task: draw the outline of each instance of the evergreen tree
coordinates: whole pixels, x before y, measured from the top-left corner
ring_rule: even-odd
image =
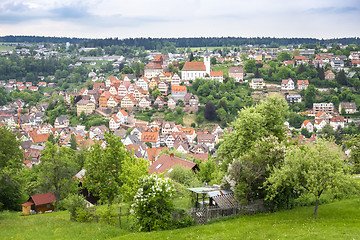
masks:
[[[346,86],[347,84],[347,80],[344,70],[342,69],[336,76],[336,80],[339,84],[344,85]]]

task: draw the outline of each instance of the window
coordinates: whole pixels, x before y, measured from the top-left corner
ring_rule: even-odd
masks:
[[[50,208],[50,204],[48,202],[47,207],[48,208]]]
[[[154,169],[158,170],[162,165],[163,164],[160,164]]]

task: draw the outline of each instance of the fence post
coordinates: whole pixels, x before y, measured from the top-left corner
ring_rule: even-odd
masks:
[[[120,205],[120,210],[119,219],[120,229],[121,227],[121,207]]]

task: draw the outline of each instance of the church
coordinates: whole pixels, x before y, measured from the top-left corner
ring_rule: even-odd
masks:
[[[204,58],[204,62],[186,62],[183,67],[181,71],[181,77],[183,81],[186,81],[193,80],[193,81],[198,78],[205,78],[207,74],[209,78],[210,74],[210,58],[209,56],[205,56]]]

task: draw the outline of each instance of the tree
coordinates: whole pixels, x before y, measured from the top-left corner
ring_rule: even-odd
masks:
[[[64,147],[59,147],[48,141],[45,148],[42,152],[40,165],[39,163],[38,167],[39,175],[38,177],[40,185],[44,190],[49,191],[53,191],[56,198],[56,202],[59,202],[61,198],[65,197],[66,193],[72,189],[70,188],[75,186],[75,182],[73,177],[79,169],[76,169],[74,160],[74,152],[72,149]]]
[[[288,107],[284,99],[281,99],[276,96],[272,97],[268,97],[266,102],[262,102],[255,107],[244,108],[240,111],[236,120],[230,124],[234,130],[236,130],[224,135],[223,140],[218,152],[224,160],[226,164],[231,163],[233,159],[237,159],[247,151],[251,149],[254,143],[263,137],[272,135],[276,137],[281,141],[283,141],[285,137],[285,132],[283,126]]]
[[[251,72],[249,73],[254,73],[256,70],[256,65],[255,60],[248,60],[245,64],[244,68],[247,73]]]
[[[2,125],[0,128],[0,192],[0,209],[5,208],[3,209],[18,210],[22,195],[20,182],[17,178],[18,174],[22,168],[23,158],[23,153],[20,147],[20,142],[12,132]]]
[[[324,191],[344,186],[346,183],[350,182],[349,167],[344,160],[344,155],[339,148],[331,142],[321,139],[314,144],[308,144],[302,147],[294,146],[291,150],[287,152],[284,162],[280,167],[275,168],[267,180],[265,184],[268,191],[268,198],[274,198],[282,187],[287,186],[291,186],[300,193],[311,193],[316,199],[314,212],[314,216],[316,216],[321,195]]]
[[[189,58],[189,62],[195,61],[194,60],[194,56],[192,52],[191,53]]]
[[[256,141],[248,152],[232,162],[228,169],[227,174],[224,179],[227,186],[234,190],[236,197],[241,201],[248,201],[265,198],[266,193],[262,187],[267,178],[270,174],[274,167],[278,167],[284,159],[286,148],[284,144],[280,142],[278,138],[274,136],[267,137],[264,137]]]
[[[299,49],[295,49],[293,52],[293,56],[299,56],[300,54],[300,50]]]
[[[343,85],[347,85],[347,78],[343,69],[342,68],[336,76],[336,80],[339,84]]]
[[[212,121],[216,119],[216,107],[214,103],[212,102],[207,102],[205,107],[204,114],[205,119],[210,120],[208,121]]]
[[[277,57],[278,61],[281,62],[285,61],[286,60],[291,60],[292,58],[291,54],[287,52],[280,52]]]
[[[71,149],[76,150],[77,148],[77,144],[78,146],[75,135],[73,134],[71,134],[70,141],[70,147]]]
[[[216,65],[217,61],[215,57],[212,57],[210,60],[211,65]]]
[[[311,134],[306,127],[303,127],[301,130],[301,134],[305,136],[306,138],[310,138],[311,136]]]
[[[312,108],[313,106],[313,104],[316,98],[316,90],[315,88],[311,83],[305,91],[305,106],[308,108]]]
[[[260,78],[261,76],[259,72],[259,70],[257,67],[254,75],[255,78]]]
[[[152,92],[151,94],[153,98],[154,99],[155,99],[159,96],[161,96],[161,94],[160,90],[156,87]]]

